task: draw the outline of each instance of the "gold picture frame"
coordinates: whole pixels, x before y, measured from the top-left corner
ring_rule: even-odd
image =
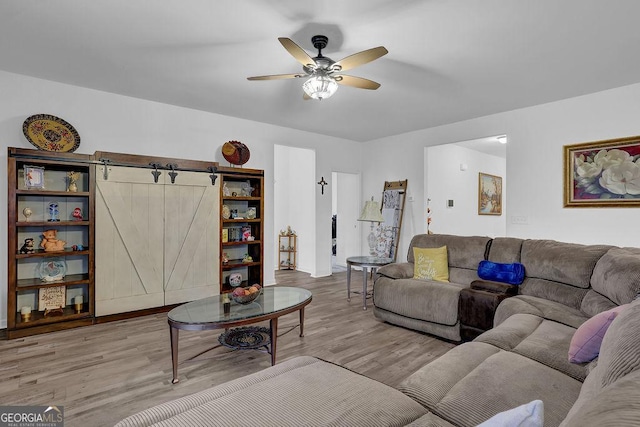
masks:
[[[502,215],[502,192],[502,177],[479,172],[478,189],[478,215]]]
[[[640,207],[640,136],[628,137],[568,145],[564,145],[564,207]]]

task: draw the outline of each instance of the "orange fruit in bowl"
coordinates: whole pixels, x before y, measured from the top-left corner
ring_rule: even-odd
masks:
[[[244,295],[246,296],[250,295],[251,292],[248,290],[244,290]]]
[[[258,292],[258,288],[254,287],[256,286],[252,286],[249,288],[249,292],[253,294],[254,293]]]

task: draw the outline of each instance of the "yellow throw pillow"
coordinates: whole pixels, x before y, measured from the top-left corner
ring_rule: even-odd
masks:
[[[414,278],[432,280],[445,282],[449,282],[447,249],[446,245],[439,248],[413,248],[414,258]]]

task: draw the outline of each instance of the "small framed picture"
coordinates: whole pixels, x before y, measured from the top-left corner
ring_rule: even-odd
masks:
[[[44,189],[44,168],[35,166],[24,166],[24,177],[25,187],[28,189]]]
[[[478,215],[502,215],[502,178],[498,176],[483,173],[479,173],[478,204]]]

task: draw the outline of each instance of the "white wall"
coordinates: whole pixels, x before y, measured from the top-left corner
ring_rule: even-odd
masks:
[[[563,208],[563,145],[635,135],[640,135],[640,84],[628,86],[556,102],[413,132],[370,142],[363,153],[364,183],[363,194],[378,192],[385,180],[408,179],[409,195],[414,197],[414,202],[408,202],[401,240],[399,256],[405,258],[410,239],[414,234],[424,232],[426,207],[424,186],[423,153],[424,147],[503,134],[508,135],[507,154],[507,174],[509,184],[506,191],[507,235],[525,238],[544,238],[588,244],[610,244],[624,246],[637,246],[640,235],[640,214],[637,208]],[[525,216],[528,223],[523,225],[511,223],[511,216]]]
[[[297,269],[316,276],[316,255],[315,238],[316,222],[315,199],[315,154],[314,150],[276,145],[274,149],[274,239],[276,252],[278,247],[278,233],[289,226],[297,233]],[[274,265],[278,268],[277,256]]]
[[[53,114],[67,120],[78,130],[82,140],[78,153],[92,154],[97,150],[203,160],[212,160],[227,164],[220,153],[221,144],[229,140],[239,140],[247,144],[251,150],[251,158],[245,166],[265,170],[265,267],[265,284],[275,283],[274,271],[269,267],[275,264],[273,217],[274,202],[273,197],[273,149],[276,144],[316,149],[316,175],[314,183],[320,180],[321,174],[328,178],[334,169],[360,173],[361,143],[189,109],[92,90],[0,71],[0,145],[0,174],[6,187],[6,146],[33,148],[22,134],[22,123],[30,115],[41,113]],[[315,233],[317,275],[331,275],[330,247],[331,243],[331,200],[330,187],[325,187],[325,194],[321,195],[319,186],[315,184],[316,210],[317,219]],[[0,327],[6,327],[6,280],[0,280]],[[0,278],[7,278],[6,245],[0,248]],[[0,209],[0,235],[7,235],[7,223],[6,210]],[[7,193],[4,189],[0,194],[0,205],[7,206]],[[237,102],[251,102],[240,98]]]
[[[507,186],[506,171],[506,159],[452,144],[446,144],[425,148],[425,197],[431,199],[430,207],[432,215],[431,232],[443,234],[471,235],[506,236],[506,214],[505,196]],[[503,191],[503,215],[478,215],[478,181],[480,172],[502,177]],[[454,200],[453,208],[447,207],[447,200]],[[461,170],[460,164],[466,164],[467,170]]]

